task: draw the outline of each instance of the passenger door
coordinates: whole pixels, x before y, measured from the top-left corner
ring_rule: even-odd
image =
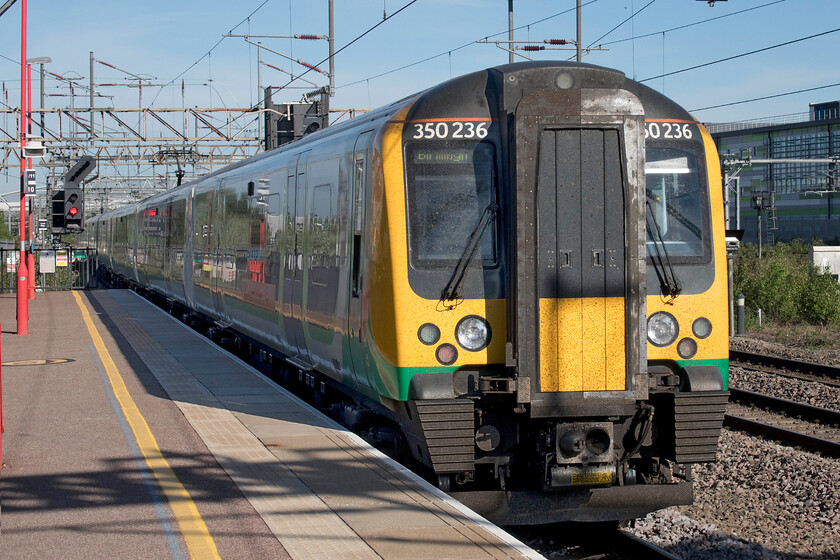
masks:
[[[298,156],[296,164],[289,167],[286,195],[287,223],[284,234],[285,260],[283,275],[283,314],[284,328],[289,347],[288,351],[297,364],[305,369],[309,369],[308,353],[305,342],[302,322],[303,300],[303,278],[305,265],[303,252],[306,196],[306,163],[308,152]]]
[[[213,246],[212,253],[211,288],[214,313],[214,317],[219,318],[224,318],[223,314],[222,279],[225,272],[225,249],[223,236],[224,230],[225,208],[225,181],[223,181],[217,189],[215,196],[215,201],[214,218],[212,222],[212,226],[213,233],[211,237],[211,242]]]
[[[353,178],[351,187],[349,220],[351,233],[349,261],[350,265],[348,324],[347,328],[352,368],[357,383],[367,387],[372,387],[365,361],[365,348],[367,341],[367,331],[362,328],[366,325],[362,294],[365,245],[364,235],[366,188],[369,161],[367,145],[373,137],[369,131],[359,136],[355,145],[353,160]]]

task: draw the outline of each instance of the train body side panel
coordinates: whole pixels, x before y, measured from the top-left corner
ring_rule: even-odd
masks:
[[[649,360],[673,363],[682,368],[689,366],[713,366],[719,369],[725,391],[728,387],[728,355],[729,339],[728,312],[727,307],[716,303],[727,301],[728,282],[727,277],[725,244],[720,241],[725,238],[725,231],[720,169],[714,143],[705,128],[700,125],[699,130],[702,137],[706,168],[710,206],[711,246],[712,254],[710,263],[690,266],[677,266],[677,273],[686,284],[691,275],[711,278],[701,291],[692,294],[689,289],[672,301],[660,295],[656,282],[651,282],[647,304],[649,316],[658,311],[665,311],[675,316],[680,326],[679,340],[689,337],[697,343],[697,353],[689,359],[682,359],[678,353],[676,343],[665,347],[658,347],[647,343]],[[706,317],[711,323],[713,332],[706,338],[696,337],[692,331],[692,322],[700,317]],[[717,305],[709,305],[710,300]]]

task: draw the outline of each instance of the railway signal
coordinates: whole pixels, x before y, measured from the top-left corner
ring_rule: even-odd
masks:
[[[96,166],[96,160],[90,156],[83,156],[64,176],[65,189],[66,188],[73,185],[81,185],[82,181]]]
[[[74,233],[83,231],[84,209],[84,192],[83,188],[80,184],[76,186],[65,186],[63,211],[64,217],[64,228],[66,233]]]
[[[54,234],[59,234],[66,233],[65,225],[64,202],[64,189],[56,192],[52,195],[51,218],[51,226],[50,231]]]
[[[57,193],[53,200],[53,233],[78,233],[84,231],[84,186],[83,179],[96,168],[96,159],[90,156],[83,156],[76,163],[64,176],[64,190]]]

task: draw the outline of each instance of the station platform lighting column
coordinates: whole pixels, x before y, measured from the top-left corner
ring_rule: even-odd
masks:
[[[20,136],[21,186],[20,209],[20,254],[17,272],[17,292],[16,296],[17,326],[17,335],[28,335],[29,305],[28,280],[27,259],[25,247],[26,239],[26,195],[25,174],[27,162],[24,150],[26,142],[26,118],[25,114],[27,73],[26,51],[27,39],[26,34],[27,0],[21,0],[22,15],[21,20],[21,99]]]

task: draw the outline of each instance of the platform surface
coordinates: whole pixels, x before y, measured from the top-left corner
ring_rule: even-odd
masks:
[[[16,335],[15,295],[0,296],[0,312],[4,427],[0,483],[0,558],[96,558],[367,559],[478,559],[535,558],[539,555],[370,447],[366,443],[261,376],[250,367],[130,291],[41,292],[30,304],[29,335]]]

